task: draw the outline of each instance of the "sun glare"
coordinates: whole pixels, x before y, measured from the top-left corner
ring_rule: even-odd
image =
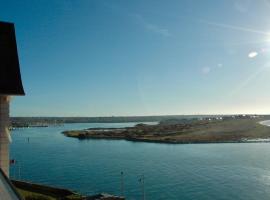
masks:
[[[248,55],[249,58],[254,58],[259,54],[257,52],[253,51],[254,52],[250,52]]]

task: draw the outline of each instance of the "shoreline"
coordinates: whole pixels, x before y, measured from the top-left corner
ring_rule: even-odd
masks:
[[[111,140],[124,140],[134,142],[164,143],[167,144],[196,144],[219,143],[265,143],[270,142],[270,126],[261,123],[269,120],[261,117],[257,119],[250,118],[241,118],[237,119],[215,120],[216,121],[207,120],[197,120],[185,122],[169,123],[171,122],[161,123],[154,125],[137,124],[135,127],[117,128],[92,128],[81,130],[76,130],[64,131],[61,133],[68,137],[76,138],[80,140],[96,139]]]
[[[82,139],[77,137],[74,137],[68,136],[66,137],[76,138],[79,140],[103,140],[114,141],[119,140],[137,143],[148,143],[167,144],[177,145],[182,144],[225,144],[244,143],[270,143],[270,138],[258,138],[246,140],[246,139],[239,140],[225,141],[204,141],[206,142],[198,141],[182,142],[178,141],[172,142],[174,141],[159,141],[155,140],[139,139],[129,139],[125,138],[101,137],[91,137]]]
[[[270,120],[264,120],[259,122],[258,123],[265,126],[270,126],[270,121]],[[268,122],[269,124],[265,124],[265,122]]]
[[[89,195],[84,195],[77,192],[75,192],[69,189],[57,187],[58,186],[51,186],[42,184],[34,183],[28,181],[16,180],[11,180],[12,183],[18,191],[24,198],[43,199],[56,199],[77,200],[84,200],[91,199],[93,200],[103,198],[101,199],[107,200],[105,199],[112,200],[123,200],[126,198],[122,197],[104,193]]]

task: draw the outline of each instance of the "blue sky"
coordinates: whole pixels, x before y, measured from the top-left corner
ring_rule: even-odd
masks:
[[[16,26],[17,37],[23,81],[26,93],[26,97],[13,97],[11,113],[14,116],[105,116],[183,114],[199,114],[270,113],[270,20],[270,1],[266,0],[253,1],[249,0],[205,0],[201,1],[197,0],[138,0],[134,1],[128,0],[66,0],[14,1],[1,1],[0,12],[0,20],[14,22]]]

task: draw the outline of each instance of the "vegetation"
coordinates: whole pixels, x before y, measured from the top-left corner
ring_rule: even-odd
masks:
[[[162,121],[157,125],[150,125],[140,124],[134,127],[113,129],[113,128],[106,129],[102,128],[81,130],[74,130],[62,132],[67,136],[82,139],[123,139],[133,141],[158,142],[169,143],[203,143],[226,142],[246,142],[251,139],[266,138],[270,138],[270,127],[264,126],[257,122],[269,119],[269,116],[248,116],[240,115],[238,116],[215,117],[209,118],[184,120],[176,119]]]
[[[122,200],[126,199],[122,197],[119,197],[107,194],[99,194],[91,196],[83,196],[66,189],[59,188],[48,186],[37,184],[32,183],[13,180],[12,183],[14,184],[18,191],[25,200],[87,200],[97,200],[101,199],[114,200]]]
[[[86,198],[81,195],[77,194],[69,190],[58,188],[47,186],[36,184],[18,181],[17,181],[12,180],[14,181],[12,181],[15,186],[20,194],[26,199],[24,200],[60,200],[58,199],[67,200],[82,200]]]
[[[40,194],[28,191],[23,190],[21,189],[17,189],[18,191],[22,196],[25,200],[54,200],[56,199],[47,195]]]

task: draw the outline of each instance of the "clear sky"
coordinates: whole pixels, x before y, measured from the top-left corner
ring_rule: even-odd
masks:
[[[0,0],[0,20],[14,22],[16,26],[17,37],[23,81],[26,93],[26,97],[17,97],[13,99],[11,112],[13,116],[103,116],[136,115],[193,114],[270,113],[270,1],[266,0],[149,0],[61,0],[34,0],[16,1],[12,0],[4,1]]]

